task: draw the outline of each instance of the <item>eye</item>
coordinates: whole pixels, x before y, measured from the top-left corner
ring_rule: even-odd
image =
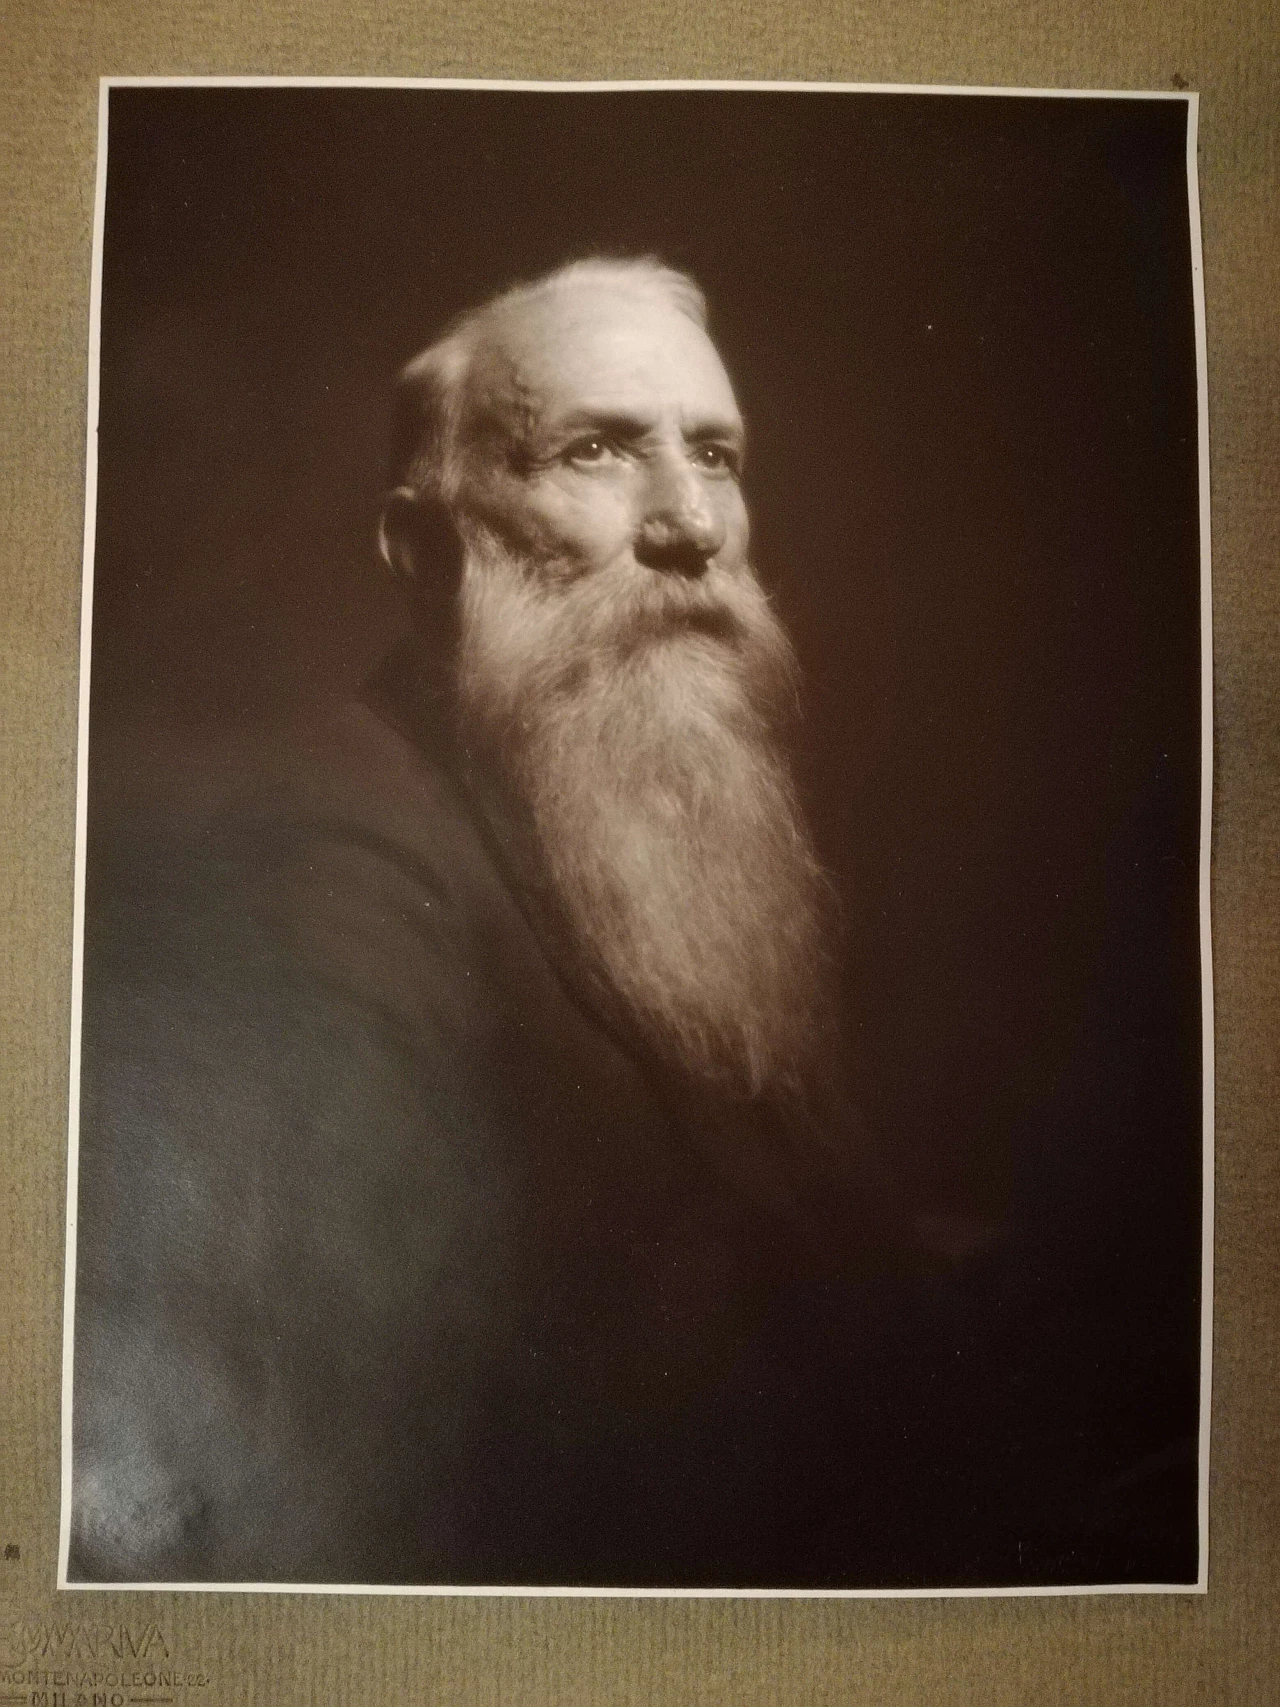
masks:
[[[705,441],[694,446],[690,457],[695,466],[705,472],[716,474],[737,474],[740,470],[740,457],[735,448],[728,444],[714,441]]]
[[[595,466],[607,462],[617,455],[616,445],[604,434],[595,433],[580,436],[566,445],[561,454],[564,461],[579,466]]]

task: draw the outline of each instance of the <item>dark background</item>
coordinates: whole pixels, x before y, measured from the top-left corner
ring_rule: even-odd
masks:
[[[350,692],[406,625],[372,537],[387,452],[390,384],[398,367],[459,309],[576,254],[652,252],[690,270],[703,286],[752,437],[748,472],[757,561],[798,644],[809,685],[805,762],[814,826],[845,901],[849,1021],[863,1109],[896,1152],[911,1191],[962,1242],[989,1225],[1018,1253],[1000,1284],[1053,1328],[1037,1338],[1046,1358],[1074,1360],[1109,1402],[1194,1424],[1199,1285],[1200,1011],[1198,994],[1199,558],[1196,394],[1183,102],[775,93],[523,94],[473,91],[117,89],[112,94],[101,332],[100,486],[94,588],[90,841],[94,823],[122,791],[177,801],[220,740]],[[1116,1395],[1117,1371],[1139,1360],[1131,1393]]]

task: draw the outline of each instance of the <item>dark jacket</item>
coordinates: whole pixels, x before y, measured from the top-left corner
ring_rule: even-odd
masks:
[[[850,1129],[831,1135],[833,1161],[753,1116],[708,1124],[568,993],[547,961],[458,776],[440,707],[417,662],[402,656],[359,703],[266,756],[235,805],[181,830],[137,821],[91,846],[85,988],[76,1329],[74,1580],[785,1585],[902,1581],[943,1472],[925,1443],[949,1375],[947,1310],[901,1234],[887,1177]]]

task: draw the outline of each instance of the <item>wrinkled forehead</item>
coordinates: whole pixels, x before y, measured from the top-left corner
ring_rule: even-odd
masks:
[[[719,355],[706,332],[674,304],[655,292],[613,284],[571,282],[498,307],[481,333],[470,364],[464,421],[473,431],[497,431],[520,441],[560,418],[589,414],[720,419],[729,427],[742,425],[732,386]]]

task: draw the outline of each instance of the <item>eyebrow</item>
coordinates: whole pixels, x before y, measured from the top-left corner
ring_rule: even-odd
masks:
[[[603,408],[585,408],[572,411],[554,424],[551,431],[556,440],[579,432],[596,430],[626,441],[644,438],[650,430],[649,423],[637,416],[627,412]],[[745,430],[740,422],[728,417],[710,417],[694,421],[684,429],[683,436],[688,443],[727,442],[741,449],[745,442]]]

